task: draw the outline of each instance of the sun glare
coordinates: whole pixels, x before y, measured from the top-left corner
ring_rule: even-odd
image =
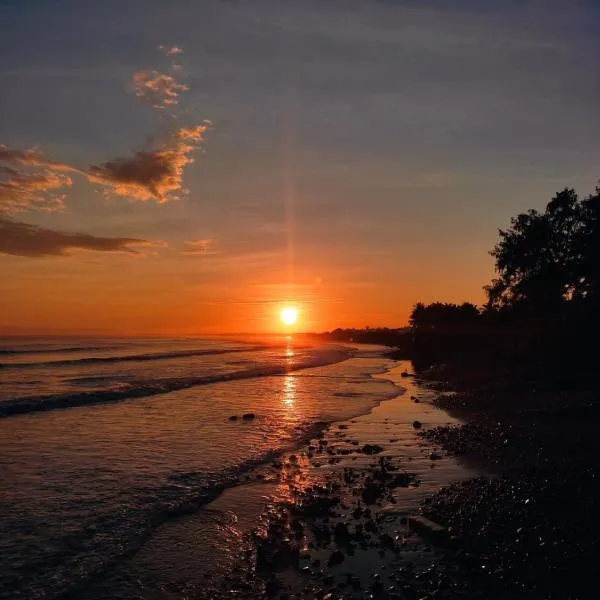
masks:
[[[280,318],[283,323],[287,325],[293,325],[297,320],[298,316],[298,312],[296,308],[292,307],[286,307],[281,310],[280,314]]]

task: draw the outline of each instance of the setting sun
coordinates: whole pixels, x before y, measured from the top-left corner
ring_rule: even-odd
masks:
[[[293,325],[297,320],[298,316],[298,312],[296,308],[292,307],[286,307],[281,310],[280,314],[280,318],[283,323],[287,325]]]

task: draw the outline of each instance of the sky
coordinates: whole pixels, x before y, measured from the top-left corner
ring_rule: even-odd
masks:
[[[600,175],[600,37],[600,6],[597,2],[508,0],[504,2],[371,0],[110,0],[100,1],[0,0],[0,333],[143,335],[183,335],[284,330],[277,313],[286,305],[296,306],[300,314],[295,330],[320,331],[338,327],[403,326],[416,301],[484,302],[483,286],[493,277],[493,261],[488,253],[511,217],[529,208],[541,208],[563,187],[574,187],[582,196],[592,192]]]

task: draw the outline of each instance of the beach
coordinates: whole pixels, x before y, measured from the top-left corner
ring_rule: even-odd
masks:
[[[3,474],[9,485],[3,499],[3,552],[7,560],[0,589],[4,598],[215,597],[257,595],[285,590],[325,589],[343,585],[346,570],[360,578],[350,584],[368,590],[374,576],[396,575],[399,568],[427,570],[436,559],[435,549],[408,528],[407,517],[418,514],[423,500],[444,485],[474,475],[419,435],[421,431],[458,422],[432,404],[437,392],[415,380],[409,363],[388,359],[384,346],[276,345],[266,348],[228,346],[211,353],[206,347],[136,352],[122,348],[118,356],[143,356],[142,360],[99,360],[97,349],[77,365],[74,349],[47,365],[2,367],[5,373],[20,373],[19,388],[33,374],[51,373],[55,395],[72,396],[73,378],[104,388],[110,380],[119,394],[109,402],[94,402],[93,392],[86,391],[88,405],[57,409],[54,402],[40,409],[45,399],[19,400],[34,410],[2,418]],[[207,360],[235,367],[217,382],[197,384],[196,373]],[[153,365],[153,379],[147,397],[124,397],[124,378],[131,389],[139,390],[149,362]],[[175,370],[181,390],[155,392],[162,379],[172,383]],[[31,356],[24,352],[13,362],[32,363]],[[293,548],[278,548],[288,538],[295,540]],[[272,375],[282,360],[286,374]],[[114,354],[115,348],[103,349],[101,359]],[[93,369],[74,378],[73,369]],[[276,584],[264,575],[277,572]],[[65,376],[56,377],[60,361]],[[118,367],[109,377],[106,365]],[[293,536],[286,527],[295,522]]]
[[[125,599],[242,598],[589,598],[599,526],[594,500],[598,492],[598,444],[595,393],[584,381],[574,389],[559,389],[529,369],[514,370],[502,365],[439,365],[415,373],[411,361],[395,358],[385,346],[292,343],[288,340],[267,345],[200,346],[131,354],[131,347],[117,356],[143,356],[122,361],[88,356],[79,365],[71,355],[49,365],[3,367],[4,373],[20,373],[19,390],[30,373],[51,373],[56,395],[73,397],[73,370],[119,367],[101,379],[104,393],[109,378],[119,395],[95,403],[93,391],[84,392],[89,405],[58,408],[53,400],[7,400],[33,409],[1,418],[3,476],[7,484],[2,500],[2,550],[6,560],[0,588],[1,598]],[[123,380],[136,391],[152,362],[154,374],[146,396],[128,395]],[[203,363],[209,374],[217,363],[222,371],[219,381],[197,382]],[[98,385],[99,373],[79,373],[89,385]],[[25,352],[14,363],[33,362]],[[178,390],[169,389],[177,372]]]
[[[419,514],[423,501],[445,484],[471,477],[478,472],[442,455],[437,447],[417,434],[431,427],[459,423],[431,403],[438,393],[414,379],[409,361],[393,362],[389,370],[374,377],[394,382],[400,394],[379,404],[368,413],[346,421],[335,421],[307,444],[249,472],[242,483],[228,489],[203,509],[162,527],[139,552],[85,589],[85,598],[133,597],[156,598],[195,597],[199,598],[330,597],[364,598],[371,593],[378,597],[419,597],[446,584],[450,592],[453,586],[447,569],[440,566],[443,555],[443,540],[438,548],[430,537],[418,535],[408,521]],[[212,536],[211,556],[199,552],[198,540]],[[219,514],[219,525],[208,528],[209,515]]]

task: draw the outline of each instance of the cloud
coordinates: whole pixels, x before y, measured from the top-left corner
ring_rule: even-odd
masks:
[[[102,185],[108,193],[143,201],[152,200],[163,203],[187,192],[182,186],[184,168],[194,161],[191,155],[198,147],[210,123],[206,121],[198,125],[180,127],[158,141],[156,135],[146,149],[136,151],[130,156],[118,157],[97,165],[78,167],[48,160],[38,149],[12,149],[0,144],[0,214],[12,214],[29,209],[52,211],[61,210],[64,204],[64,194],[60,192],[73,184],[72,175],[80,176],[90,183]],[[179,95],[189,88],[172,76],[153,70],[135,72],[133,82],[136,95],[156,108],[164,109],[177,103]],[[167,56],[179,54],[183,51],[178,46],[162,47]]]
[[[14,150],[0,145],[0,213],[14,213],[33,208],[44,210],[61,210],[65,198],[55,192],[72,185],[72,179],[66,173],[79,175],[91,183],[103,185],[109,193],[138,200],[153,200],[163,203],[176,197],[178,193],[185,193],[182,184],[184,168],[194,161],[191,154],[203,140],[202,136],[211,123],[207,122],[191,127],[182,127],[170,134],[164,142],[156,147],[137,151],[132,156],[113,159],[99,165],[80,168],[47,160],[36,150]]]
[[[194,127],[181,128],[173,133],[168,140],[157,149],[136,151],[131,157],[119,158],[89,168],[85,174],[89,181],[106,186],[116,195],[129,197],[140,200],[155,200],[161,204],[173,198],[176,192],[186,192],[182,188],[183,168],[194,160],[190,155],[202,140],[202,135],[208,126],[208,122]]]
[[[178,46],[174,46],[168,47],[160,44],[159,48],[165,55],[166,56],[170,56],[183,53],[183,49]]]
[[[209,238],[210,239],[203,239],[191,241],[184,242],[187,247],[183,250],[183,254],[190,255],[199,255],[214,254],[215,252],[213,249],[214,244],[214,240]]]
[[[175,77],[155,70],[147,70],[134,73],[133,78],[133,88],[136,95],[143,101],[158,109],[163,109],[177,104],[179,95],[189,89],[187,85],[179,83]]]
[[[100,237],[87,234],[63,232],[39,227],[7,218],[0,217],[0,253],[18,256],[32,257],[59,256],[69,255],[69,250],[85,250],[109,252],[125,252],[135,254],[139,253],[133,246],[146,246],[154,244],[145,240],[130,238],[120,238]]]
[[[40,151],[34,148],[25,150],[11,149],[4,145],[0,144],[0,163],[29,167],[43,167],[53,171],[62,172],[77,172],[77,169],[67,164],[55,162],[46,159]],[[2,168],[9,172],[15,172],[15,170],[5,166]]]
[[[61,210],[64,205],[64,196],[59,191],[72,185],[72,179],[60,171],[70,170],[65,165],[53,164],[46,160],[35,150],[18,150],[10,149],[5,146],[0,146],[0,213],[16,213],[33,207],[45,211],[52,211]]]

